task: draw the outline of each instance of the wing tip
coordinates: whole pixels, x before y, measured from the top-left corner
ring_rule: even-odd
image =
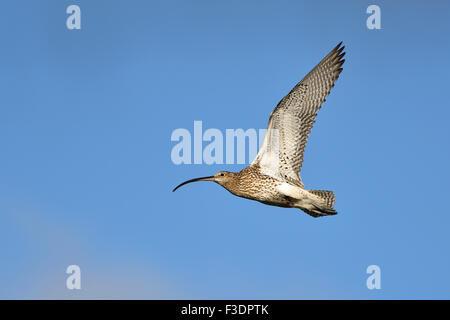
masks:
[[[345,45],[341,46],[343,44],[342,40],[335,49],[331,52],[333,54],[328,58],[332,61],[329,62],[333,61],[332,64],[333,64],[340,69],[341,69],[339,72],[343,70],[341,68],[345,61],[346,60],[342,58],[346,55],[346,52],[342,50],[346,49],[345,48]]]
[[[345,49],[345,45],[343,45],[343,41],[341,41],[332,51],[338,52],[336,51],[339,51],[340,52]]]
[[[345,45],[343,45],[343,41],[341,41],[322,61],[322,63],[329,63],[332,65],[336,64],[337,65],[342,59],[345,56],[346,52],[344,51],[345,47]]]

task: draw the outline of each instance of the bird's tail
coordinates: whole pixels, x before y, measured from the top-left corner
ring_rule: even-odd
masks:
[[[325,205],[317,205],[315,206],[317,207],[312,210],[304,210],[305,212],[314,217],[317,217],[331,215],[336,215],[338,212],[334,210],[335,199],[335,195],[332,191],[320,190],[306,190],[309,192],[321,198],[325,203]]]
[[[309,192],[317,196],[318,196],[325,201],[326,205],[330,208],[333,208],[335,203],[335,196],[333,192],[332,191],[318,190],[306,190]]]

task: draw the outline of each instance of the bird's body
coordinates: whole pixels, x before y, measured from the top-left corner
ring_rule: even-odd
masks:
[[[335,200],[334,193],[330,191],[318,190],[306,190],[299,175],[303,160],[303,155],[307,140],[318,111],[325,100],[339,75],[342,70],[341,66],[344,62],[343,47],[339,44],[298,84],[280,102],[270,115],[268,129],[261,148],[251,165],[238,172],[230,172],[222,171],[213,176],[189,180],[176,187],[174,191],[184,184],[196,181],[212,181],[221,185],[236,196],[258,201],[268,205],[301,209],[312,216],[317,217],[338,214],[333,208]]]
[[[307,190],[299,186],[263,173],[261,169],[258,165],[253,165],[245,168],[239,172],[219,172],[219,174],[224,174],[225,179],[219,175],[217,179],[221,180],[221,185],[230,192],[235,195],[240,197],[258,201],[265,204],[275,206],[290,208],[298,208],[303,210],[307,210],[309,214],[320,216],[320,212],[316,212],[322,208],[322,214],[328,212],[328,214],[336,214],[328,204],[325,199],[312,192],[320,192],[322,191],[311,190]]]

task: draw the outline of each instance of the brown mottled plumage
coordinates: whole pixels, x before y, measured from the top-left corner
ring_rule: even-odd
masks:
[[[299,83],[283,98],[272,112],[269,119],[268,129],[261,148],[251,165],[238,172],[230,172],[222,171],[213,176],[188,180],[177,186],[173,191],[185,184],[197,181],[212,181],[221,185],[236,196],[258,201],[269,205],[298,208],[315,217],[338,214],[334,209],[335,198],[333,191],[317,190],[306,190],[298,173],[302,167],[304,151],[309,134],[314,124],[317,113],[325,100],[342,70],[345,52],[341,42]]]

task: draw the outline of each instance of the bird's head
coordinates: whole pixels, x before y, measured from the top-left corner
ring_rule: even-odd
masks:
[[[197,178],[188,180],[180,184],[172,190],[173,192],[177,190],[179,188],[184,185],[192,182],[203,181],[210,181],[215,182],[221,185],[226,188],[231,184],[235,177],[236,173],[232,172],[225,171],[221,171],[212,176]]]

